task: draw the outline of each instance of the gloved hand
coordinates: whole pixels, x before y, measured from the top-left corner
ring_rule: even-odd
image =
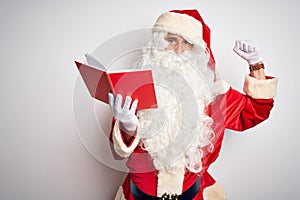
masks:
[[[121,107],[122,101],[122,97],[120,94],[116,95],[116,97],[115,99],[112,93],[109,93],[109,104],[113,114],[114,118],[120,122],[121,124],[121,128],[123,128],[126,130],[122,130],[128,132],[135,131],[138,123],[137,115],[136,117],[135,113],[137,106],[138,100],[135,100],[132,104],[130,109],[130,106],[132,100],[130,96],[126,96],[125,102],[124,103],[123,108]]]
[[[235,52],[249,63],[249,65],[258,63],[262,61],[261,54],[254,43],[252,41],[248,40],[237,40],[233,49],[234,53]]]

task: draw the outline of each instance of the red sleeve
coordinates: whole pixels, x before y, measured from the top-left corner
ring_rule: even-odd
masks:
[[[225,117],[224,123],[225,127],[232,130],[241,131],[251,128],[265,120],[270,116],[270,112],[273,107],[274,99],[254,99],[249,96],[241,94],[241,93],[231,88],[230,88],[224,97],[223,101],[226,102]]]

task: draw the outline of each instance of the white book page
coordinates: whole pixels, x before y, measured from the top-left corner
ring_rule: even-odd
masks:
[[[95,58],[91,55],[87,53],[86,52],[85,56],[88,64],[103,70],[106,71],[107,71],[107,68],[102,64]]]

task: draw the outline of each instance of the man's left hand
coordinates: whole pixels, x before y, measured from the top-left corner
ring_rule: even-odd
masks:
[[[252,41],[248,40],[237,40],[233,49],[234,53],[235,52],[249,63],[249,65],[252,65],[257,63],[262,62],[261,54],[254,43]]]

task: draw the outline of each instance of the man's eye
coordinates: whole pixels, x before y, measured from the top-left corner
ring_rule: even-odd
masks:
[[[176,44],[176,40],[175,40],[171,38],[167,40],[170,44]]]
[[[191,44],[187,41],[182,42],[185,44],[183,45],[189,45]]]

